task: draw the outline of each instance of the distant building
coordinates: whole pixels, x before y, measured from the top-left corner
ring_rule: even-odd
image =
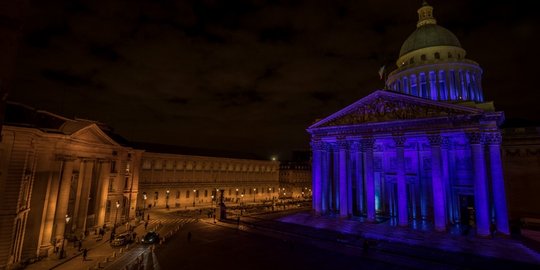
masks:
[[[343,217],[364,216],[373,222],[377,217],[392,218],[401,226],[407,226],[415,221],[424,220],[432,221],[436,230],[445,231],[451,223],[476,229],[476,235],[487,236],[494,225],[501,234],[510,234],[505,186],[501,158],[501,133],[499,127],[504,119],[504,113],[495,110],[491,102],[485,102],[481,85],[482,70],[476,62],[466,59],[466,53],[453,33],[438,25],[433,15],[433,8],[425,2],[418,10],[418,21],[416,30],[406,39],[401,48],[396,70],[390,73],[386,82],[389,89],[376,91],[309,127],[313,152],[313,203],[315,212],[323,214],[335,213]]]
[[[502,155],[504,171],[504,175],[506,183],[509,211],[510,218],[517,227],[522,219],[531,218],[537,219],[536,223],[540,223],[540,127],[534,126],[528,126],[516,127],[512,125],[512,127],[506,127],[502,129],[503,134]]]
[[[310,151],[294,151],[292,157],[292,161],[284,161],[280,164],[279,175],[279,181],[280,185],[279,196],[281,198],[286,198],[298,200],[299,199],[311,199],[312,193],[312,180]]]
[[[180,147],[147,144],[144,148],[148,151],[143,154],[140,170],[139,208],[160,207],[179,208],[184,209],[189,207],[210,206],[218,202],[220,190],[223,190],[224,199],[226,203],[250,203],[268,201],[276,198],[279,185],[279,161],[262,160],[254,156],[236,153],[232,153]]]

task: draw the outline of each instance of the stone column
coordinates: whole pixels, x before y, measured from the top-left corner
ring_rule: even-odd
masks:
[[[446,216],[445,197],[445,193],[443,181],[442,164],[441,147],[442,137],[438,134],[427,135],[431,147],[432,175],[433,202],[434,214],[435,226],[435,230],[440,231],[446,231]]]
[[[361,140],[364,157],[364,178],[366,190],[366,205],[367,217],[368,221],[375,221],[375,214],[376,216],[375,207],[375,195],[374,174],[373,153],[373,149],[375,141],[374,137],[366,137]]]
[[[99,227],[103,226],[105,220],[106,208],[106,204],[108,196],[108,190],[111,164],[110,161],[102,161],[101,165],[98,188],[97,199],[96,198],[97,206],[97,220],[96,225]]]
[[[396,149],[397,180],[398,204],[398,224],[401,226],[408,226],[408,215],[407,194],[407,190],[405,172],[405,165],[404,144],[407,138],[401,135],[398,135],[393,137],[395,143]]]
[[[348,196],[347,175],[347,159],[348,143],[343,139],[340,141],[338,141],[338,150],[339,148],[338,157],[338,166],[339,170],[338,174],[339,184],[339,212],[341,217],[346,217],[348,214]]]
[[[500,150],[501,152],[500,145],[502,141],[501,134],[498,132],[495,132],[486,134],[486,141],[488,145],[490,160],[490,167],[492,184],[495,213],[495,218],[496,228],[498,232],[508,235],[510,234],[508,219],[507,205],[505,193],[505,188],[502,168],[502,164]]]
[[[474,175],[474,192],[476,216],[477,234],[480,236],[487,236],[490,234],[489,213],[489,199],[487,191],[487,184],[485,162],[483,145],[482,140],[482,134],[479,132],[467,133],[467,137],[471,146],[472,159]]]
[[[445,198],[446,213],[447,219],[447,225],[449,222],[453,222],[453,213],[454,213],[453,209],[454,205],[452,201],[452,188],[450,182],[450,175],[449,170],[450,166],[449,159],[450,139],[447,137],[442,137],[441,146],[441,150],[442,158],[441,160],[443,185],[445,193],[444,192]]]
[[[317,141],[312,141],[311,144],[313,154],[312,163],[312,178],[313,198],[312,202],[314,211],[318,214],[320,214],[322,210],[321,198],[322,194],[321,190],[322,190],[321,180],[322,176],[322,156],[321,152],[322,148],[322,143]]]
[[[59,192],[57,200],[57,209],[55,217],[55,222],[56,226],[55,237],[57,239],[64,239],[64,232],[66,229],[66,215],[70,215],[72,218],[72,213],[67,213],[68,208],[69,196],[73,171],[74,159],[67,159],[63,161],[61,179],[59,186]]]
[[[354,153],[356,157],[355,162],[355,167],[356,173],[355,171],[356,180],[355,178],[356,184],[356,203],[359,215],[362,215],[364,211],[364,184],[363,178],[364,180],[363,160],[362,147],[357,141],[353,146]]]
[[[322,146],[321,153],[321,211],[323,214],[328,212],[328,202],[329,204],[328,195],[331,190],[329,185],[330,181],[328,181],[330,176],[329,171],[328,173],[329,163],[330,161],[328,156],[329,146],[327,143],[322,143],[321,148]]]
[[[93,168],[95,160],[85,160],[81,165],[82,168],[84,168],[79,175],[80,185],[81,188],[78,194],[79,198],[78,210],[77,215],[74,220],[76,227],[78,233],[83,233],[86,229],[86,224],[88,207],[92,177]]]

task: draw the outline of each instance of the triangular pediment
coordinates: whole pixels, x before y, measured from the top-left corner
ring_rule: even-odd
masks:
[[[118,146],[119,144],[112,139],[106,134],[95,124],[91,124],[71,134],[72,138],[78,141],[86,143],[93,144],[111,145]]]
[[[337,112],[313,124],[309,129],[325,127],[351,125],[370,123],[386,122],[408,120],[455,116],[462,115],[480,114],[485,111],[478,108],[425,99],[417,97],[399,93],[382,90],[378,90]]]

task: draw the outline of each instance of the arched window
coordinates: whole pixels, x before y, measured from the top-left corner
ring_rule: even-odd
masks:
[[[426,60],[426,55],[424,54],[421,55],[421,60],[424,61]]]
[[[440,59],[440,54],[441,53],[437,52],[434,54],[434,58],[436,59]]]
[[[448,58],[452,58],[453,57],[451,52],[448,52]]]

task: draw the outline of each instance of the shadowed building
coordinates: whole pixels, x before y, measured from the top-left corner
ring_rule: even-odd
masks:
[[[2,197],[0,223],[0,265],[15,265],[29,259],[50,254],[56,243],[61,242],[64,238],[83,237],[85,233],[105,224],[112,224],[117,214],[119,223],[134,215],[138,180],[138,168],[142,152],[120,144],[107,127],[98,122],[80,119],[70,119],[44,111],[40,111],[20,104],[8,103],[0,148],[0,190]],[[110,207],[118,201],[119,207]]]
[[[465,58],[466,53],[455,36],[451,32],[437,24],[432,12],[433,8],[425,2],[418,11],[419,19],[416,30],[409,36],[402,46],[395,71],[389,74],[387,82],[389,90],[378,90],[347,107],[317,122],[307,129],[310,134],[313,154],[313,208],[319,214],[337,214],[344,217],[355,216],[364,216],[373,222],[377,215],[396,218],[398,225],[407,226],[413,220],[428,220],[433,222],[436,230],[444,231],[450,223],[475,227],[477,235],[488,236],[493,222],[499,233],[509,234],[508,217],[501,159],[501,134],[499,127],[504,119],[504,113],[495,111],[492,102],[484,102],[480,80],[482,71],[478,64]]]

